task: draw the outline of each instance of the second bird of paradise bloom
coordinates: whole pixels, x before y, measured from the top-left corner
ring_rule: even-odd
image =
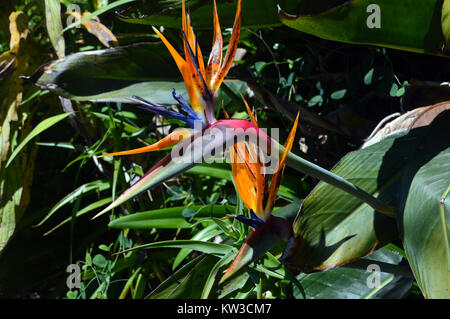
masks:
[[[231,277],[244,267],[257,259],[277,244],[282,240],[287,242],[293,235],[292,227],[282,218],[271,215],[281,182],[287,156],[292,148],[298,122],[298,114],[296,119],[285,144],[285,150],[281,158],[278,163],[277,168],[271,178],[268,170],[266,170],[264,164],[259,159],[265,155],[254,144],[246,142],[240,142],[236,144],[230,149],[233,178],[238,192],[244,204],[250,212],[250,218],[243,216],[236,216],[237,219],[246,224],[252,228],[245,242],[242,246],[234,260],[225,272],[220,282],[223,282]],[[257,127],[257,122],[246,102],[244,101],[253,124]]]

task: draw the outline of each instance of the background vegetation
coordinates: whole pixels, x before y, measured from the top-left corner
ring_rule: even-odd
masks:
[[[305,298],[423,298],[424,288],[413,274],[404,245],[395,223],[383,220],[384,246],[357,263],[309,274],[281,265],[278,260],[284,247],[277,247],[226,286],[218,286],[219,274],[232,259],[248,234],[245,226],[225,215],[244,213],[244,207],[235,189],[229,164],[202,164],[130,201],[111,213],[92,219],[101,208],[126,189],[164,155],[160,151],[130,156],[99,159],[96,155],[140,147],[157,141],[180,123],[174,120],[163,120],[128,103],[124,96],[138,95],[157,103],[172,104],[172,87],[187,97],[176,66],[150,26],[162,26],[171,41],[180,45],[180,2],[170,0],[151,1],[65,0],[58,9],[54,1],[15,0],[0,4],[0,117],[1,124],[0,165],[0,298]],[[435,115],[418,108],[449,100],[450,90],[440,84],[449,80],[450,64],[448,58],[373,46],[336,42],[298,31],[281,23],[273,0],[243,2],[241,37],[235,63],[221,89],[218,101],[235,118],[249,119],[239,94],[243,94],[255,110],[261,128],[280,128],[280,140],[285,141],[296,114],[300,110],[299,129],[292,152],[329,170],[350,152],[360,149],[376,126],[388,115],[416,110],[416,118],[432,118],[449,107],[445,103],[433,108]],[[293,222],[303,201],[317,184],[316,180],[287,167],[274,214]],[[394,175],[411,160],[428,163],[412,151],[421,147],[421,154],[448,149],[448,111],[426,134],[427,140],[418,139],[409,153],[382,153],[393,162],[386,174]],[[209,48],[212,38],[212,17],[211,2],[189,1],[193,25],[202,48]],[[218,1],[221,24],[226,44],[235,13],[235,1]],[[66,284],[68,264],[78,264],[82,270],[81,289],[69,289]],[[382,266],[381,287],[367,287],[367,265],[375,261]],[[309,12],[307,1],[285,1],[278,2],[287,13]],[[337,195],[323,189],[322,200],[332,202]],[[79,20],[84,12],[94,12],[97,20]],[[432,167],[440,175],[447,157]],[[345,1],[324,1],[322,6],[330,8]],[[407,196],[396,188],[388,192],[393,197]],[[403,181],[390,179],[377,183],[389,186]],[[157,243],[171,241],[172,248],[159,248]],[[65,30],[62,36],[55,17],[59,17]],[[152,243],[151,249],[128,249]],[[75,21],[82,21],[80,27],[65,27]],[[363,156],[358,154],[346,161],[353,163]],[[367,161],[368,176],[375,162]],[[448,246],[448,238],[436,238],[440,242]],[[400,176],[412,175],[411,171],[400,172]],[[108,49],[95,55],[88,52]],[[437,146],[431,141],[446,141]],[[316,6],[311,10],[324,11]],[[442,261],[449,255],[441,254]]]

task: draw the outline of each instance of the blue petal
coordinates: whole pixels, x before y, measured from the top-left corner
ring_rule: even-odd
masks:
[[[254,228],[255,229],[257,229],[261,227],[265,224],[265,222],[257,216],[256,216],[252,210],[250,210],[250,218],[247,217],[243,215],[238,215],[234,217],[246,225],[247,225]]]
[[[139,101],[141,103],[136,106],[138,107],[145,110],[161,115],[168,118],[173,118],[179,120],[180,120],[186,123],[192,128],[194,127],[194,119],[168,109],[161,105],[152,103],[142,98],[137,96],[133,96],[132,98]]]
[[[187,103],[181,95],[176,93],[175,89],[174,88],[172,93],[173,97],[179,104],[186,113],[192,118],[196,120],[201,120],[195,112]]]

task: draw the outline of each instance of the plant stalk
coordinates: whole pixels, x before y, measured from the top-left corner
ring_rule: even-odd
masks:
[[[396,214],[394,208],[382,202],[373,196],[353,184],[341,177],[321,167],[306,160],[291,152],[289,152],[287,156],[286,162],[288,166],[298,171],[318,179],[336,187],[344,191],[366,203],[378,212],[390,217],[395,218]],[[284,147],[280,145],[279,150],[281,155],[284,151]]]

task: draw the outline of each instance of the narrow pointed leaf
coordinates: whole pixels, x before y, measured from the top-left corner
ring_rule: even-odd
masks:
[[[192,260],[177,271],[171,276],[161,283],[158,287],[153,290],[149,296],[150,299],[196,299],[200,298],[201,294],[206,278],[205,274],[209,272],[212,267],[217,263],[218,259],[217,257],[210,255],[200,255]]]
[[[73,113],[63,113],[65,114],[61,114],[53,116],[47,119],[46,119],[37,125],[27,136],[14,150],[11,155],[10,155],[5,168],[7,168],[14,159],[23,148],[25,146],[35,137],[47,129],[58,123],[66,118],[72,114]]]
[[[200,219],[207,217],[214,217],[221,218],[235,211],[235,207],[228,205],[208,205],[204,206],[194,205],[188,207],[196,212],[192,222],[188,220],[182,215],[182,211],[187,207],[176,207],[153,210],[152,211],[135,213],[133,214],[120,217],[110,222],[108,226],[114,228],[124,229],[128,228],[133,229],[172,228],[172,229],[187,228],[191,228]]]
[[[126,251],[129,251],[139,249],[144,249],[167,248],[186,248],[202,252],[207,254],[218,255],[224,255],[228,253],[233,250],[233,247],[225,244],[221,244],[196,240],[173,240],[171,241],[161,241],[134,247]]]
[[[65,53],[65,43],[62,31],[61,10],[60,0],[45,0],[46,25],[50,40],[59,58],[64,57]]]

